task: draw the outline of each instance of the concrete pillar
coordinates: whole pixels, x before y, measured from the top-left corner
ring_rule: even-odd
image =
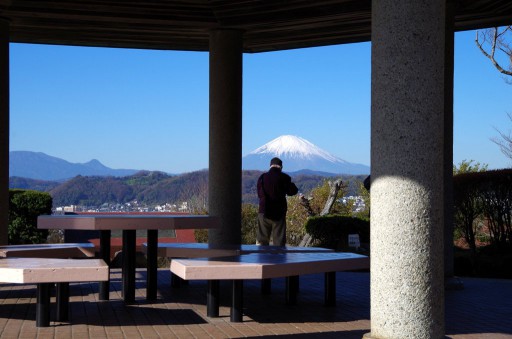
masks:
[[[8,243],[8,228],[9,194],[9,21],[0,17],[0,162],[1,164],[0,169],[0,245],[4,245]]]
[[[209,230],[209,243],[215,245],[239,245],[241,241],[241,219],[242,141],[242,87],[243,35],[240,30],[221,29],[210,32],[210,76],[209,85],[210,89],[209,142],[209,214],[221,218],[221,229]]]
[[[445,246],[444,251],[445,283],[445,287],[450,289],[462,287],[461,281],[454,278],[454,256],[453,235],[454,229],[453,225],[454,221],[453,196],[453,102],[454,80],[454,28],[455,0],[447,0],[446,5],[446,20],[445,55],[445,105],[444,136],[445,143],[444,146],[444,179],[445,183],[444,198],[444,237]]]
[[[445,27],[445,0],[415,1],[373,0],[372,6],[371,165],[372,170],[371,207],[371,332],[365,338],[440,338],[444,337],[444,162],[444,121],[445,103],[444,99]]]

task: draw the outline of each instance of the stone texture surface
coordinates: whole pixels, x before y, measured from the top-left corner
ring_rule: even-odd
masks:
[[[373,2],[372,53],[372,130],[371,245],[371,336],[381,338],[440,338],[444,336],[443,243],[443,226],[444,70],[445,5],[442,0],[401,2],[381,0]]]

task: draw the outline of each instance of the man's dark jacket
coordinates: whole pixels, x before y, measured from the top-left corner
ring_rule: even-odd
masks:
[[[285,216],[287,211],[287,206],[286,195],[297,195],[298,189],[292,181],[290,176],[282,172],[280,168],[273,167],[267,172],[261,175],[258,180],[257,186],[259,201],[259,213],[264,213],[264,216],[272,220],[279,220]]]

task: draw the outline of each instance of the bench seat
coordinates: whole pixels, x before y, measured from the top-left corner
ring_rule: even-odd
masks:
[[[369,258],[360,254],[335,252],[321,253],[294,253],[253,253],[237,256],[210,258],[176,259],[171,262],[171,271],[184,280],[211,280],[262,279],[329,272],[364,269],[369,268]]]
[[[312,247],[284,246],[265,246],[245,244],[239,245],[226,245],[216,246],[205,243],[158,243],[157,256],[165,258],[212,258],[254,253],[293,253],[297,252],[301,253],[328,252],[335,252],[331,249]],[[271,282],[269,278],[262,281],[262,292],[269,294],[271,289]],[[181,280],[171,273],[171,287],[179,287],[181,284]],[[143,243],[142,248],[147,255],[147,244]]]
[[[50,289],[53,284],[57,283],[57,321],[64,321],[68,319],[69,288],[69,283],[74,282],[83,282],[108,281],[109,277],[109,267],[102,259],[67,259],[45,258],[2,258],[0,261],[0,283],[29,284],[37,284],[36,327],[45,327],[49,326],[50,314]]]
[[[170,271],[185,280],[208,280],[207,309],[208,316],[218,316],[218,280],[231,280],[233,284],[231,314],[231,321],[237,322],[242,320],[242,303],[243,297],[242,288],[244,279],[266,279],[282,277],[286,277],[286,300],[288,304],[294,304],[298,287],[298,276],[305,274],[325,273],[325,305],[335,305],[335,272],[340,271],[369,269],[369,258],[360,254],[333,252],[317,252],[307,253],[295,252],[293,253],[252,253],[234,256],[210,258],[174,259],[171,263]]]
[[[0,246],[0,257],[6,258],[10,257],[53,258],[91,258],[95,256],[95,247],[93,243],[57,243],[55,244],[36,244],[14,245],[8,245]]]

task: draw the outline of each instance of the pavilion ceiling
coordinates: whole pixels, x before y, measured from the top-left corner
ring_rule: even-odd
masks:
[[[10,22],[10,42],[110,47],[202,51],[208,51],[209,30],[222,27],[244,30],[244,52],[260,52],[365,41],[369,41],[371,32],[371,0],[242,0],[238,1],[216,0],[0,0],[0,17],[6,17]],[[512,0],[454,0],[456,4],[455,30],[465,30],[512,24]]]

